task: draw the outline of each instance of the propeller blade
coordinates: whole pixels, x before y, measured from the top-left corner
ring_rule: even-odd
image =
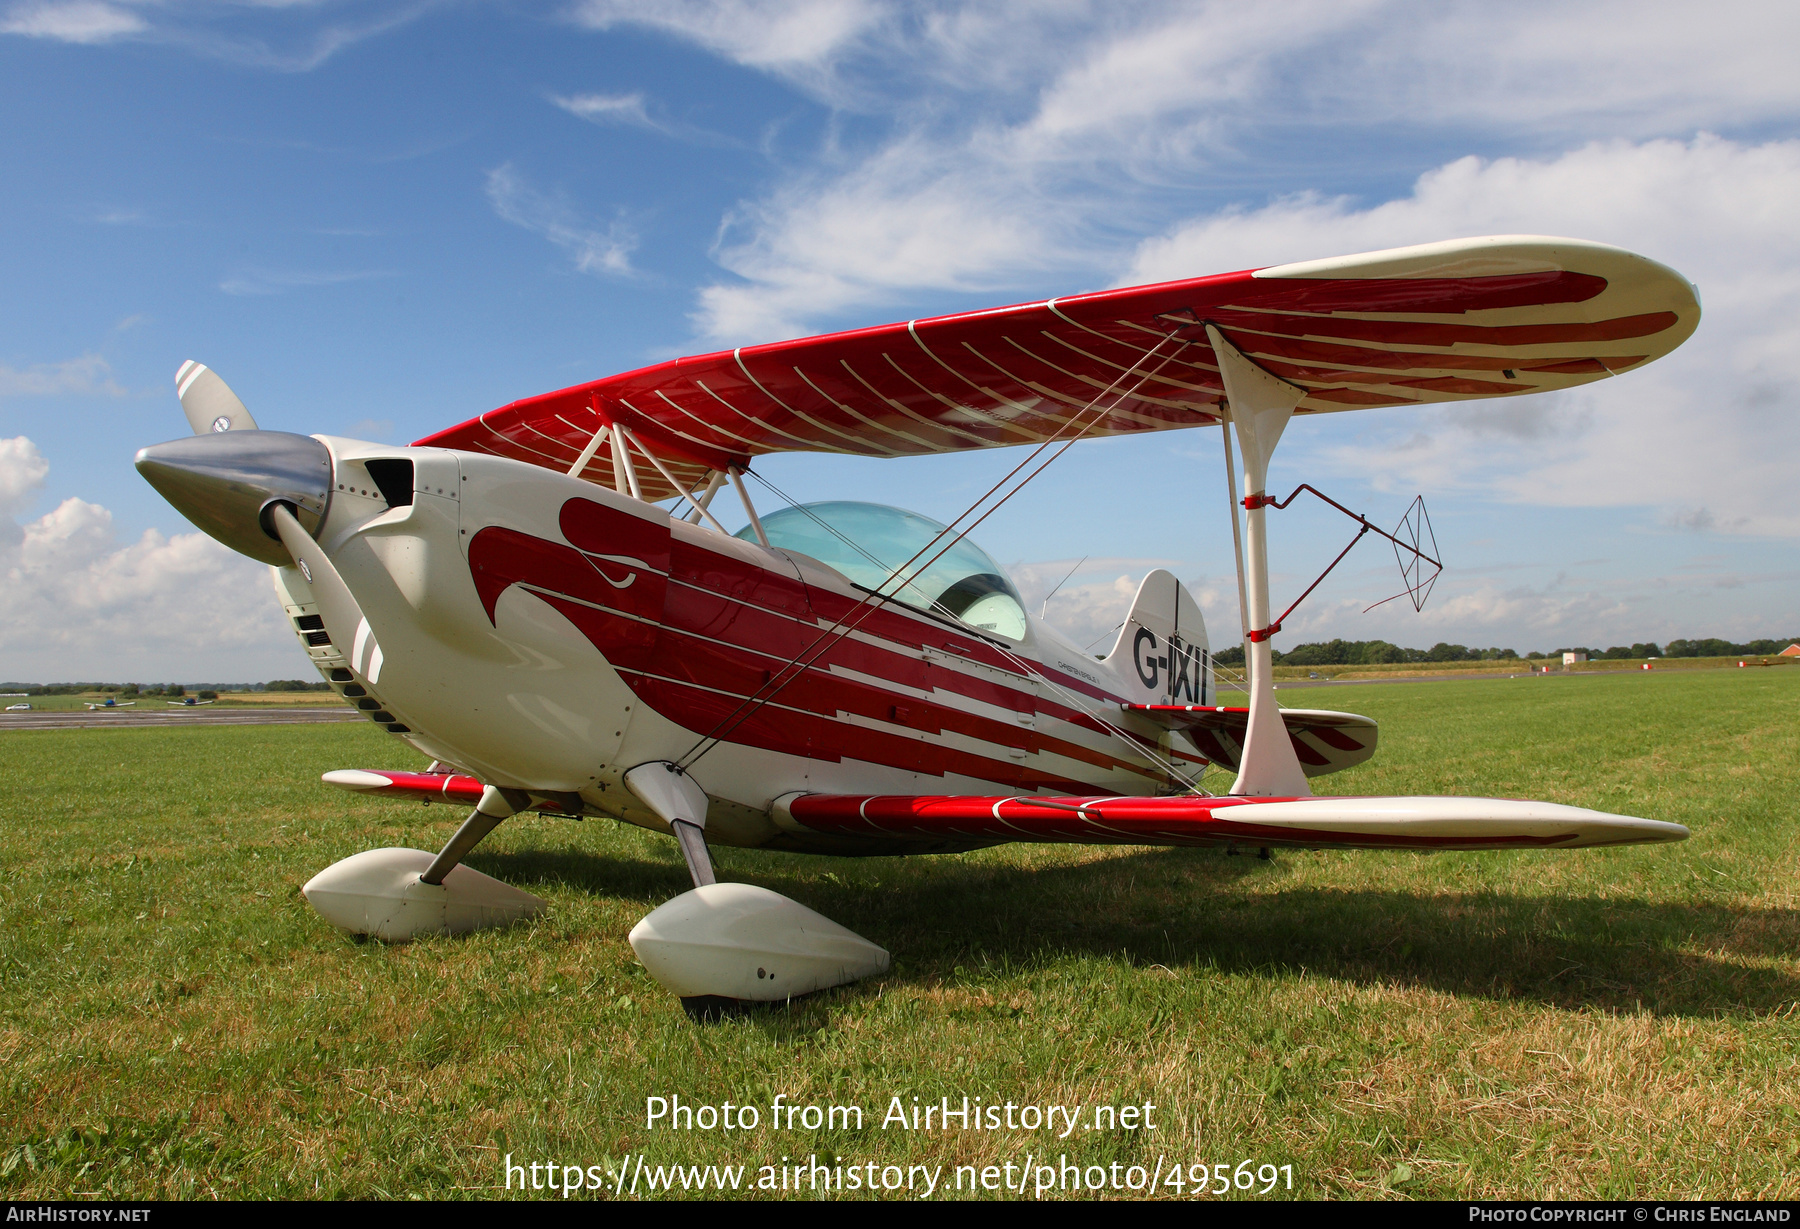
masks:
[[[305,531],[285,504],[277,503],[270,506],[266,514],[270,517],[281,540],[317,599],[321,618],[332,643],[348,660],[351,668],[372,684],[378,683],[383,663],[383,654],[371,627],[347,585],[317,542]]]
[[[233,430],[255,430],[258,426],[242,402],[216,373],[194,360],[187,360],[176,374],[177,392],[186,416],[195,434]]]

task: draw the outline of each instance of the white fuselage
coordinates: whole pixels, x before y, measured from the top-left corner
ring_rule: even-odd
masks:
[[[1121,702],[1212,702],[1211,662],[1196,611],[1178,639],[1129,621],[1110,657],[1096,660],[1032,618],[1021,641],[1005,640],[893,601],[880,602],[822,563],[671,518],[664,509],[590,483],[503,458],[432,448],[394,448],[318,436],[333,452],[335,490],[316,536],[367,617],[368,636],[337,646],[322,632],[311,590],[297,567],[275,567],[276,586],[316,667],[376,721],[423,753],[494,784],[548,796],[660,830],[666,826],[620,785],[625,770],[650,761],[682,762],[709,794],[708,839],[727,844],[827,848],[785,829],[771,812],[774,799],[800,790],[838,794],[1155,793],[1171,785],[1170,762],[1192,771],[1202,765],[1190,742],[1120,710]],[[411,503],[391,505],[366,466],[395,460],[411,462]]]

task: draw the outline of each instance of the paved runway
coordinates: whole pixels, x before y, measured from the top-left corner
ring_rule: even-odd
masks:
[[[284,707],[207,707],[190,708],[132,709],[57,711],[52,710],[0,713],[0,730],[26,730],[162,726],[299,724],[359,721],[362,715],[353,709],[330,706]]]

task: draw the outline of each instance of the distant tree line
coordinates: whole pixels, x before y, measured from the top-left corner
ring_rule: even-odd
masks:
[[[329,691],[331,685],[325,681],[275,680],[267,683],[193,684],[168,683],[164,684],[73,682],[42,684],[15,682],[0,682],[0,691],[35,696],[52,696],[103,693],[125,698],[144,697],[183,697],[192,693],[203,699],[216,699],[219,692],[271,691],[276,692]]]
[[[1292,666],[1327,666],[1428,663],[1494,660],[1557,660],[1569,651],[1584,653],[1589,660],[1636,660],[1671,657],[1773,656],[1800,640],[1798,636],[1736,643],[1714,638],[1694,640],[1676,639],[1661,648],[1654,643],[1638,643],[1601,650],[1579,646],[1521,654],[1510,648],[1478,648],[1440,642],[1427,649],[1405,648],[1383,640],[1351,641],[1339,639],[1299,644],[1289,651],[1273,650],[1274,663]],[[210,684],[204,685],[74,682],[43,684],[0,682],[0,691],[37,696],[73,695],[100,692],[123,697],[181,697],[193,692],[201,699],[213,699],[222,691],[321,692],[332,689],[326,681],[282,679],[259,684]],[[1214,653],[1214,662],[1227,667],[1243,667],[1245,654],[1240,643]]]
[[[1793,643],[1800,642],[1800,638],[1780,638],[1759,640],[1738,644],[1716,639],[1690,640],[1671,640],[1666,647],[1665,655],[1671,657],[1698,657],[1776,655]]]
[[[1669,657],[1771,656],[1800,641],[1800,637],[1757,640],[1741,644],[1715,639],[1670,641],[1665,648],[1649,642],[1598,649],[1574,645],[1546,652],[1532,651],[1522,655],[1511,648],[1477,648],[1440,642],[1429,649],[1404,648],[1382,640],[1350,641],[1338,639],[1301,644],[1288,651],[1273,650],[1274,663],[1292,666],[1328,666],[1506,660],[1560,660],[1565,652],[1584,653],[1589,660],[1640,660]],[[1222,666],[1243,666],[1244,650],[1239,643],[1216,653],[1213,659]]]

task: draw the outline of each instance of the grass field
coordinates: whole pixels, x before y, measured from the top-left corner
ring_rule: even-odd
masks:
[[[847,1164],[943,1165],[942,1198],[957,1167],[1066,1155],[1079,1165],[1291,1165],[1293,1196],[1550,1197],[1788,1197],[1800,1196],[1800,926],[1795,801],[1800,794],[1800,670],[1717,670],[1546,680],[1391,684],[1304,697],[1379,718],[1384,741],[1376,760],[1331,781],[1344,792],[1521,795],[1682,822],[1694,831],[1685,844],[1637,849],[1468,855],[1280,854],[1270,863],[1208,851],[1010,847],[953,857],[852,861],[722,850],[721,873],[783,891],[890,948],[897,959],[889,976],[713,1026],[693,1025],[636,965],[624,935],[642,914],[689,885],[670,841],[608,823],[529,818],[506,823],[469,862],[548,898],[551,910],[533,926],[394,947],[345,940],[312,915],[297,888],[320,867],[365,847],[439,844],[459,817],[446,809],[359,800],[316,783],[333,766],[398,766],[395,743],[364,725],[18,732],[0,736],[9,797],[0,836],[0,1194],[7,1196],[440,1196],[499,1194],[503,1162],[748,1164],[839,1157]],[[884,1131],[890,1097],[1085,1106],[1154,1103],[1155,1130]],[[762,1106],[755,1131],[646,1129],[646,1097]],[[864,1127],[772,1130],[768,1107],[775,1100],[863,1108]]]

